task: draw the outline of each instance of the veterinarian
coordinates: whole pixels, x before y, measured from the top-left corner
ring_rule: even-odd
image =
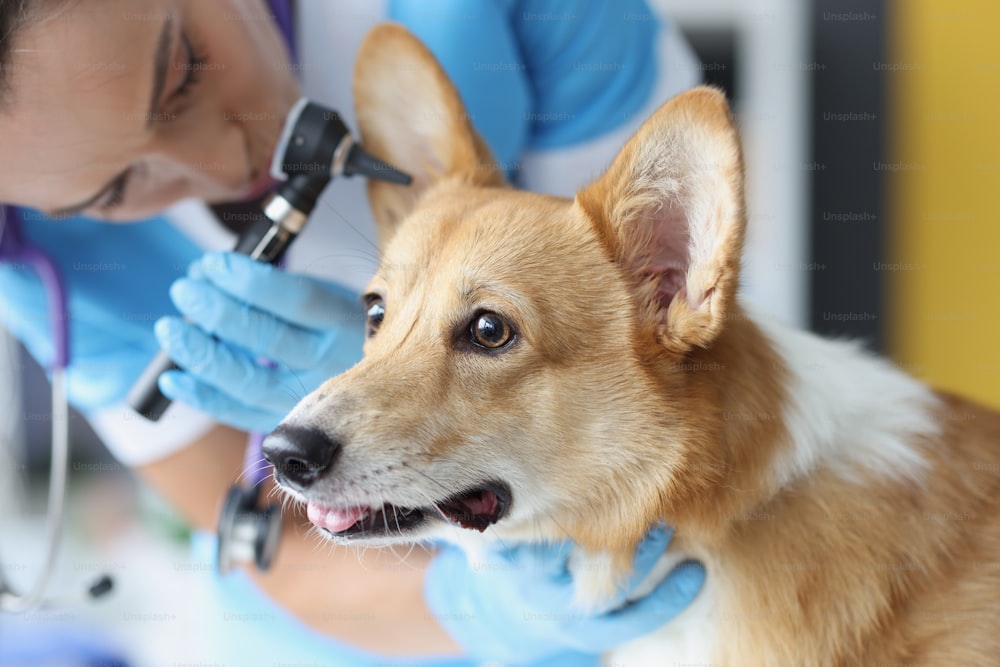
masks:
[[[265,174],[287,108],[302,94],[342,112],[349,127],[355,128],[350,91],[353,54],[368,28],[386,18],[404,23],[435,52],[463,95],[474,123],[510,180],[527,189],[566,195],[600,172],[634,128],[665,99],[697,83],[700,70],[679,33],[640,0],[572,4],[525,0],[478,0],[354,2],[331,0],[288,2],[251,0],[0,0],[0,197],[28,239],[57,259],[70,288],[72,361],[68,374],[70,396],[117,458],[131,466],[201,530],[214,531],[221,499],[241,468],[247,431],[270,431],[298,399],[360,358],[364,331],[357,295],[377,265],[373,226],[360,181],[334,181],[287,258],[287,274],[230,254],[213,255],[212,271],[182,275],[203,253],[227,250],[250,213],[244,202],[259,199],[273,184]],[[590,664],[593,654],[656,628],[685,608],[702,584],[700,568],[679,570],[642,602],[583,619],[570,610],[564,545],[503,551],[489,572],[475,570],[451,547],[434,554],[416,550],[404,568],[383,553],[346,554],[318,548],[299,521],[287,520],[281,549],[270,573],[242,572],[222,582],[242,611],[285,608],[268,633],[230,639],[259,665],[266,654],[287,663],[364,664],[383,654],[424,658],[467,654],[488,659]],[[0,276],[3,324],[40,360],[50,359],[52,346],[39,283],[23,266],[3,266]],[[160,345],[186,369],[165,375],[160,388],[177,401],[158,423],[147,422],[122,406],[125,393]],[[670,538],[655,530],[637,553],[636,572],[647,572]],[[240,374],[223,361],[237,354],[286,361]],[[291,294],[277,313],[262,304],[275,294]],[[220,335],[233,322],[240,322],[238,337]],[[142,221],[132,225],[105,225],[109,221]]]

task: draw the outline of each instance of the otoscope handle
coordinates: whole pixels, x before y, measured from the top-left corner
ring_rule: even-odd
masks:
[[[245,255],[262,262],[277,264],[280,260],[289,244],[291,239],[285,237],[284,230],[277,228],[271,220],[262,215],[253,220],[235,244],[233,252]]]
[[[147,366],[131,389],[126,399],[129,406],[139,414],[151,421],[158,421],[172,401],[161,393],[158,386],[158,379],[161,374],[169,370],[179,369],[167,353],[160,350]]]

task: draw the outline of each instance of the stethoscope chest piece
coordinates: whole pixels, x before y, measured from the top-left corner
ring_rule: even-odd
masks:
[[[217,566],[220,574],[226,574],[239,565],[253,563],[260,571],[265,571],[270,567],[278,547],[282,522],[280,508],[276,503],[261,509],[257,507],[260,493],[257,484],[251,487],[236,485],[228,492],[218,525],[218,543]]]

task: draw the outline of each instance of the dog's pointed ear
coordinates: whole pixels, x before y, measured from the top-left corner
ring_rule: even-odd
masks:
[[[665,349],[683,354],[695,346],[708,346],[718,335],[735,302],[745,226],[742,155],[736,129],[723,93],[704,86],[685,93],[662,105],[627,143],[603,176],[577,194],[577,203],[594,221],[601,236],[635,288],[641,315]]]
[[[395,230],[396,225],[411,211],[420,195],[435,183],[445,178],[456,176],[473,185],[501,185],[505,182],[488,148],[473,127],[458,92],[443,69],[428,49],[404,27],[398,24],[387,23],[375,27],[364,39],[355,64],[353,87],[357,121],[363,145],[371,153],[412,176],[414,181],[407,187],[381,181],[368,180],[368,193],[378,227],[380,242],[384,245]]]

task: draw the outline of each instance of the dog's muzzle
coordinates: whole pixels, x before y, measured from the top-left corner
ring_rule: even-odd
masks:
[[[428,520],[444,521],[458,527],[482,532],[508,514],[513,499],[509,485],[499,480],[485,480],[480,483],[452,493],[438,502],[422,507],[406,507],[382,502],[375,507],[354,505],[326,506],[310,498],[307,502],[307,515],[311,522],[335,538],[350,540],[398,535],[415,531]],[[334,469],[342,446],[318,429],[281,425],[263,441],[262,450],[264,458],[273,465],[278,483],[304,496],[321,479]]]

